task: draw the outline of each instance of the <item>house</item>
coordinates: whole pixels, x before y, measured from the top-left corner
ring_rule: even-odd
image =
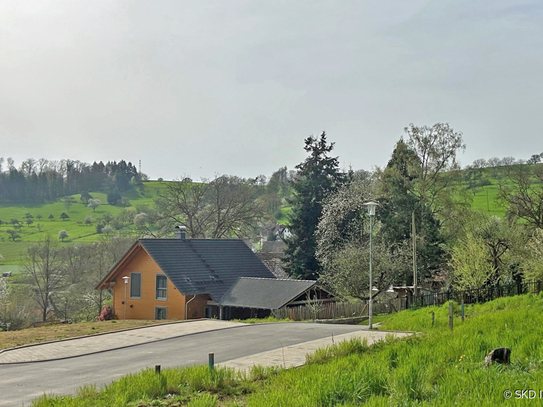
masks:
[[[241,239],[187,239],[179,232],[176,239],[139,239],[99,283],[96,289],[111,289],[113,296],[113,307],[118,319],[186,319],[218,317],[222,319],[239,318],[246,316],[263,316],[280,307],[301,304],[310,300],[325,298],[330,299],[332,295],[316,286],[316,282],[301,282],[297,280],[277,280],[273,274]]]

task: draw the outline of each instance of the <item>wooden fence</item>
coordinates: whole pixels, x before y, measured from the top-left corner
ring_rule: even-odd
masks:
[[[439,292],[426,294],[411,298],[398,298],[382,302],[373,302],[372,315],[387,314],[415,307],[439,306],[450,300],[466,304],[490,301],[497,298],[529,293],[538,293],[543,291],[543,281],[536,281],[503,285],[497,285],[476,290]],[[359,302],[346,302],[314,303],[303,306],[293,307],[286,307],[272,311],[272,315],[279,319],[290,319],[295,321],[323,319],[335,319],[368,316],[367,302],[361,301]]]
[[[330,303],[318,303],[295,307],[287,307],[272,311],[272,315],[279,319],[290,319],[295,321],[323,319],[337,319],[364,316],[368,316],[367,302],[334,302]],[[395,312],[397,309],[393,303],[373,303],[373,314],[378,314]]]

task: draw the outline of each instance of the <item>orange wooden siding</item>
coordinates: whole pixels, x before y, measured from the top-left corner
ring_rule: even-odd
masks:
[[[116,315],[120,319],[124,319],[124,314],[125,284],[122,278],[124,275],[130,277],[130,272],[137,272],[141,273],[141,298],[130,298],[130,280],[126,287],[126,319],[147,319],[151,320],[155,319],[155,307],[167,307],[167,319],[172,320],[185,320],[185,305],[186,297],[177,290],[168,278],[167,283],[167,300],[162,300],[156,299],[156,275],[159,274],[165,275],[150,256],[141,247],[136,249],[135,253],[120,269],[114,278],[116,282],[113,288],[113,304]],[[203,317],[203,309],[196,312],[197,316],[192,316],[194,313],[193,308],[202,302],[197,298],[189,304],[189,318],[199,318]],[[189,296],[189,300],[193,296]]]

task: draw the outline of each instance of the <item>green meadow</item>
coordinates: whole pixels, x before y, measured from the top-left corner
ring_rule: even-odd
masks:
[[[0,204],[0,220],[7,223],[0,224],[0,253],[4,258],[0,263],[5,265],[20,264],[29,246],[44,239],[48,235],[57,240],[59,230],[66,230],[69,237],[58,244],[65,245],[72,245],[76,243],[86,243],[98,241],[104,236],[96,233],[96,220],[106,214],[117,216],[124,208],[113,206],[107,204],[107,194],[99,192],[90,192],[94,199],[100,200],[102,204],[94,211],[80,201],[80,195],[72,195],[76,202],[67,209],[62,200],[37,204]],[[155,199],[161,190],[167,186],[165,182],[149,181],[144,183],[145,188],[142,194],[133,188],[122,195],[130,200],[132,211],[136,205],[146,205],[152,207]],[[14,241],[10,240],[7,230],[14,230],[13,224],[9,224],[12,218],[23,222],[22,230],[18,232],[21,237]],[[33,223],[27,225],[25,216],[26,212],[31,214]],[[87,216],[91,216],[93,221],[89,224],[84,223]],[[63,221],[60,216],[64,212],[70,217]],[[50,215],[54,216],[50,219]]]
[[[467,306],[463,322],[460,317],[460,307],[455,303],[454,329],[450,331],[448,323],[448,306],[409,310],[383,317],[381,329],[415,331],[420,333],[406,339],[391,339],[369,346],[364,342],[353,340],[322,349],[307,358],[308,364],[297,369],[268,369],[257,367],[247,374],[238,373],[231,369],[220,368],[211,373],[206,365],[165,370],[160,375],[148,370],[125,377],[103,388],[85,387],[74,396],[54,397],[45,396],[33,403],[34,407],[57,406],[290,406],[294,407],[367,405],[372,406],[456,406],[539,405],[537,401],[530,399],[516,399],[522,390],[543,390],[543,303],[543,295],[527,295],[503,298],[487,303]],[[511,351],[511,365],[484,366],[485,355],[496,347],[509,347]],[[512,400],[504,397],[508,390],[512,392]],[[435,312],[435,325],[431,320],[431,312]]]

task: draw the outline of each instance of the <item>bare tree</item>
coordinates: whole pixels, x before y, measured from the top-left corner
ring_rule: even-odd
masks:
[[[156,204],[160,215],[159,219],[186,225],[190,238],[223,238],[232,236],[243,237],[248,235],[248,230],[263,216],[263,206],[259,200],[258,186],[243,179],[231,176],[220,176],[209,182],[196,183],[180,182],[172,182],[167,185],[165,193],[157,199]]]
[[[420,199],[428,202],[435,208],[436,201],[445,194],[458,175],[456,171],[459,167],[456,158],[458,151],[464,151],[466,147],[463,142],[462,133],[456,132],[446,123],[437,123],[431,127],[427,126],[418,127],[411,124],[404,129],[408,137],[406,144],[418,156],[418,165],[408,169],[410,174],[414,179],[410,191]]]
[[[63,203],[69,213],[70,209],[70,208],[73,204],[77,203],[76,202],[75,198],[71,196],[68,196],[63,199]]]
[[[509,214],[523,219],[530,225],[539,228],[543,228],[543,168],[540,166],[518,165],[520,166],[510,166],[505,168],[505,178],[498,185],[499,190],[498,199],[507,206]]]
[[[65,286],[62,270],[62,258],[61,253],[56,247],[48,235],[44,241],[36,245],[30,246],[27,251],[26,263],[24,267],[24,273],[28,276],[35,295],[36,302],[37,302],[42,314],[42,320],[46,322],[48,310],[52,307],[52,303],[53,297]]]

